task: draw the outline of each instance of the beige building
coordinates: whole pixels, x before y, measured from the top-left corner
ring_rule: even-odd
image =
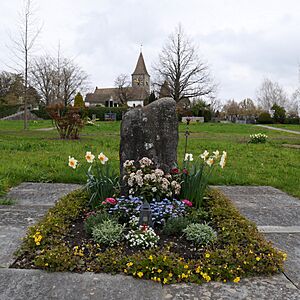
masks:
[[[121,97],[121,93],[126,93],[126,103],[129,107],[144,106],[144,100],[149,96],[150,92],[150,76],[146,68],[146,67],[142,52],[141,51],[134,71],[131,76],[131,86],[125,87],[121,92],[119,88],[100,88],[96,87],[95,92],[86,94],[85,102],[90,106],[96,106],[96,105],[108,107],[117,107],[122,104]]]

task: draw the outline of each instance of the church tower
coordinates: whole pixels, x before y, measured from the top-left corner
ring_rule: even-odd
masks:
[[[140,52],[140,53],[135,70],[134,71],[132,74],[132,87],[144,87],[149,94],[150,94],[150,76],[147,71],[142,52]]]

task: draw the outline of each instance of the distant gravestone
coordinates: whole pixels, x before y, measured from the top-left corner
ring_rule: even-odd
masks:
[[[144,107],[132,109],[125,114],[122,121],[121,130],[120,158],[121,174],[123,174],[123,163],[127,160],[139,160],[144,157],[150,158],[158,168],[162,168],[165,172],[169,172],[177,160],[178,130],[178,121],[176,113],[176,102],[171,98],[161,98]]]

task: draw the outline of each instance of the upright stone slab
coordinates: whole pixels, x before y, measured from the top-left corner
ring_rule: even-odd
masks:
[[[134,160],[136,161],[144,157],[152,159],[157,167],[161,168],[166,172],[170,171],[173,165],[177,160],[178,130],[178,122],[176,112],[176,102],[171,98],[163,98],[153,102],[145,107],[132,109],[124,115],[122,122],[121,129],[120,160],[121,172],[123,175],[123,163],[127,160]]]

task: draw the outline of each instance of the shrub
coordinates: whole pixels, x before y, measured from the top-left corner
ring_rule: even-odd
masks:
[[[84,228],[86,232],[90,235],[92,234],[92,231],[95,226],[102,223],[107,220],[112,218],[112,216],[105,212],[94,212],[87,217],[84,222]]]
[[[85,108],[85,106],[84,102],[83,97],[80,92],[78,92],[75,97],[74,102],[74,107],[81,108]]]
[[[30,112],[34,114],[39,118],[43,118],[41,119],[47,120],[51,119],[51,118],[47,111],[45,106],[44,105],[40,105],[39,108],[39,110],[33,110]]]
[[[250,140],[247,142],[250,143],[256,144],[261,143],[266,143],[268,136],[264,134],[260,133],[256,134],[254,134],[250,135]]]
[[[157,244],[160,238],[159,238],[151,227],[147,227],[149,228],[141,228],[137,230],[131,230],[125,237],[128,242],[130,247],[135,247],[144,249],[151,248],[155,247]]]
[[[274,104],[271,109],[275,111],[274,112],[273,119],[275,123],[281,123],[283,124],[285,120],[286,116],[286,112],[284,108],[276,104]]]
[[[168,235],[178,236],[182,235],[184,229],[190,224],[191,224],[191,220],[189,218],[185,217],[179,217],[175,218],[172,218],[168,220],[163,228],[162,233]]]
[[[96,115],[96,118],[100,120],[100,121],[104,121],[105,119],[105,114],[110,113],[115,113],[116,115],[117,120],[122,120],[122,115],[128,111],[128,108],[126,107],[114,107],[110,108],[106,107],[90,107],[87,112],[89,118],[92,118],[93,115]]]
[[[111,219],[107,219],[102,222],[102,223],[98,224],[93,227],[92,232],[93,239],[97,242],[101,244],[112,246],[116,244],[121,241],[123,233],[124,227],[122,225]]]
[[[210,226],[206,224],[193,223],[189,225],[183,230],[187,240],[191,241],[198,245],[205,245],[212,242],[216,239],[217,235],[215,231]]]
[[[0,105],[0,119],[7,116],[11,115],[17,112],[18,112],[18,111],[21,106],[22,105]]]
[[[79,139],[79,132],[84,126],[84,122],[83,118],[85,113],[83,109],[70,106],[66,107],[61,103],[55,103],[47,107],[47,111],[52,119],[59,133],[61,139]]]
[[[273,120],[271,116],[268,112],[263,112],[259,115],[258,119],[258,123],[263,124],[272,124],[273,122]]]
[[[203,209],[204,208],[198,208],[200,209],[192,210],[187,216],[187,217],[190,221],[190,223],[202,223],[210,220],[208,212]]]

